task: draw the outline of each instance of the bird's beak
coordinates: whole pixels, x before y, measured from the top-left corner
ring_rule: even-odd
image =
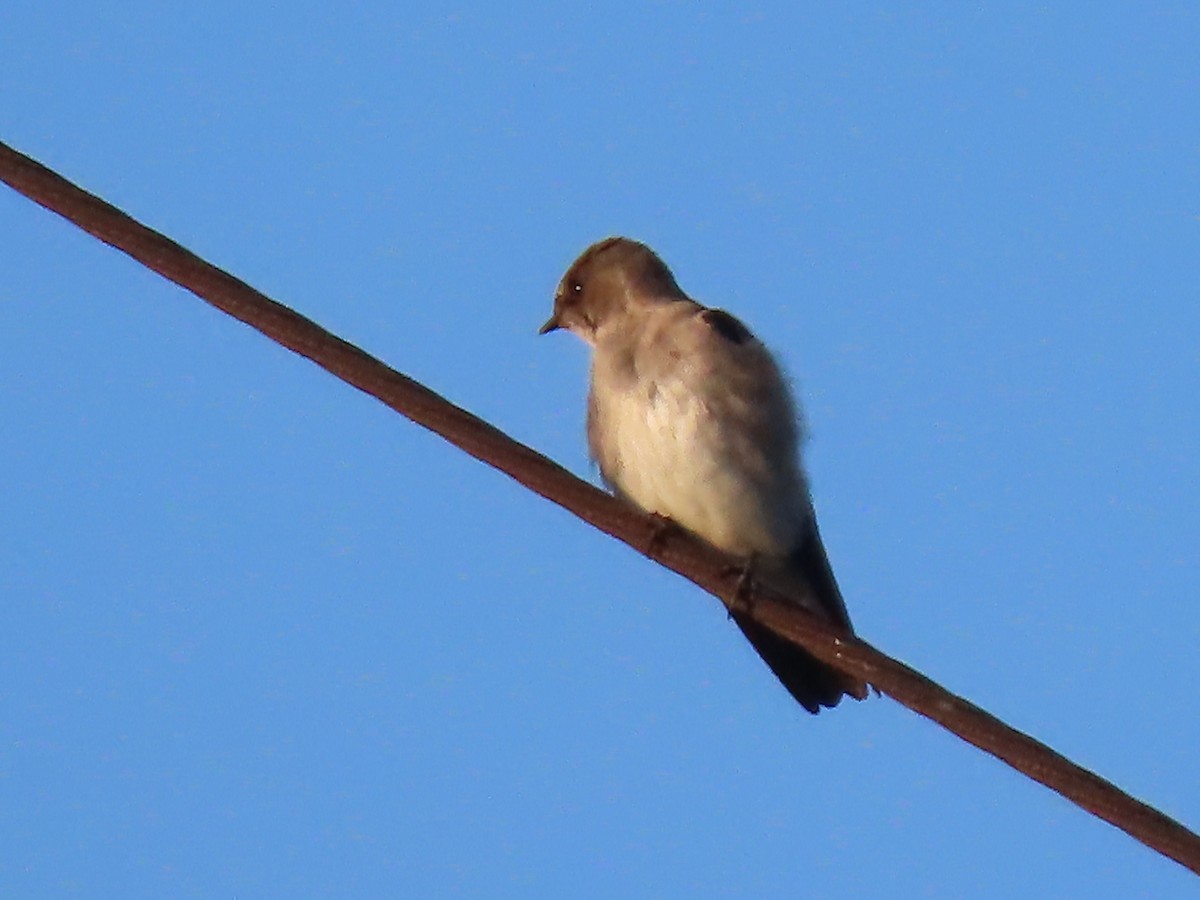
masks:
[[[544,335],[558,329],[562,326],[559,321],[557,312],[542,325],[538,332],[539,335]]]

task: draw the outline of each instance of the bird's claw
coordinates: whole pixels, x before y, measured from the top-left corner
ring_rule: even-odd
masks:
[[[679,530],[679,526],[670,518],[655,511],[648,514],[652,523],[652,529],[644,551],[645,555],[654,558],[664,549],[668,537],[674,532]]]
[[[731,619],[735,613],[751,613],[753,597],[754,570],[757,559],[757,555],[753,555],[742,564],[731,564],[727,567],[725,575],[737,575],[737,580],[731,600],[727,608],[728,615]]]

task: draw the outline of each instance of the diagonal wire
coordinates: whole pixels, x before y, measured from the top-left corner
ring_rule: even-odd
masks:
[[[598,528],[704,588],[730,607],[746,594],[736,560],[677,529],[663,530],[657,521],[574,476],[564,468],[288,308],[276,302],[26,156],[0,142],[0,179],[22,194],[288,348]],[[751,585],[748,612],[757,621],[812,653],[817,658],[868,682],[882,692],[1194,872],[1200,875],[1200,838],[1185,826],[1125,792],[863,641],[846,639],[764,586]]]

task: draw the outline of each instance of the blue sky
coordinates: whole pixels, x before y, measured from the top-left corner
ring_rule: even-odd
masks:
[[[582,427],[587,354],[576,340],[535,336],[562,270],[592,240],[622,232],[654,245],[697,299],[735,311],[773,347],[794,379],[813,433],[807,456],[824,537],[862,636],[1196,828],[1200,446],[1200,16],[1192,4],[600,5],[585,13],[549,4],[142,4],[113,10],[90,4],[11,4],[0,13],[0,137],[588,478]],[[886,699],[850,705],[815,719],[798,710],[709,597],[8,191],[0,192],[0,410],[0,895],[19,897],[615,896],[1184,897],[1196,891],[1191,875]]]

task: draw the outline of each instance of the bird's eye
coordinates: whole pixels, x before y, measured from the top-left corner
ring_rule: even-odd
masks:
[[[581,282],[577,280],[571,282],[571,291],[577,294],[582,292],[583,287]]]

